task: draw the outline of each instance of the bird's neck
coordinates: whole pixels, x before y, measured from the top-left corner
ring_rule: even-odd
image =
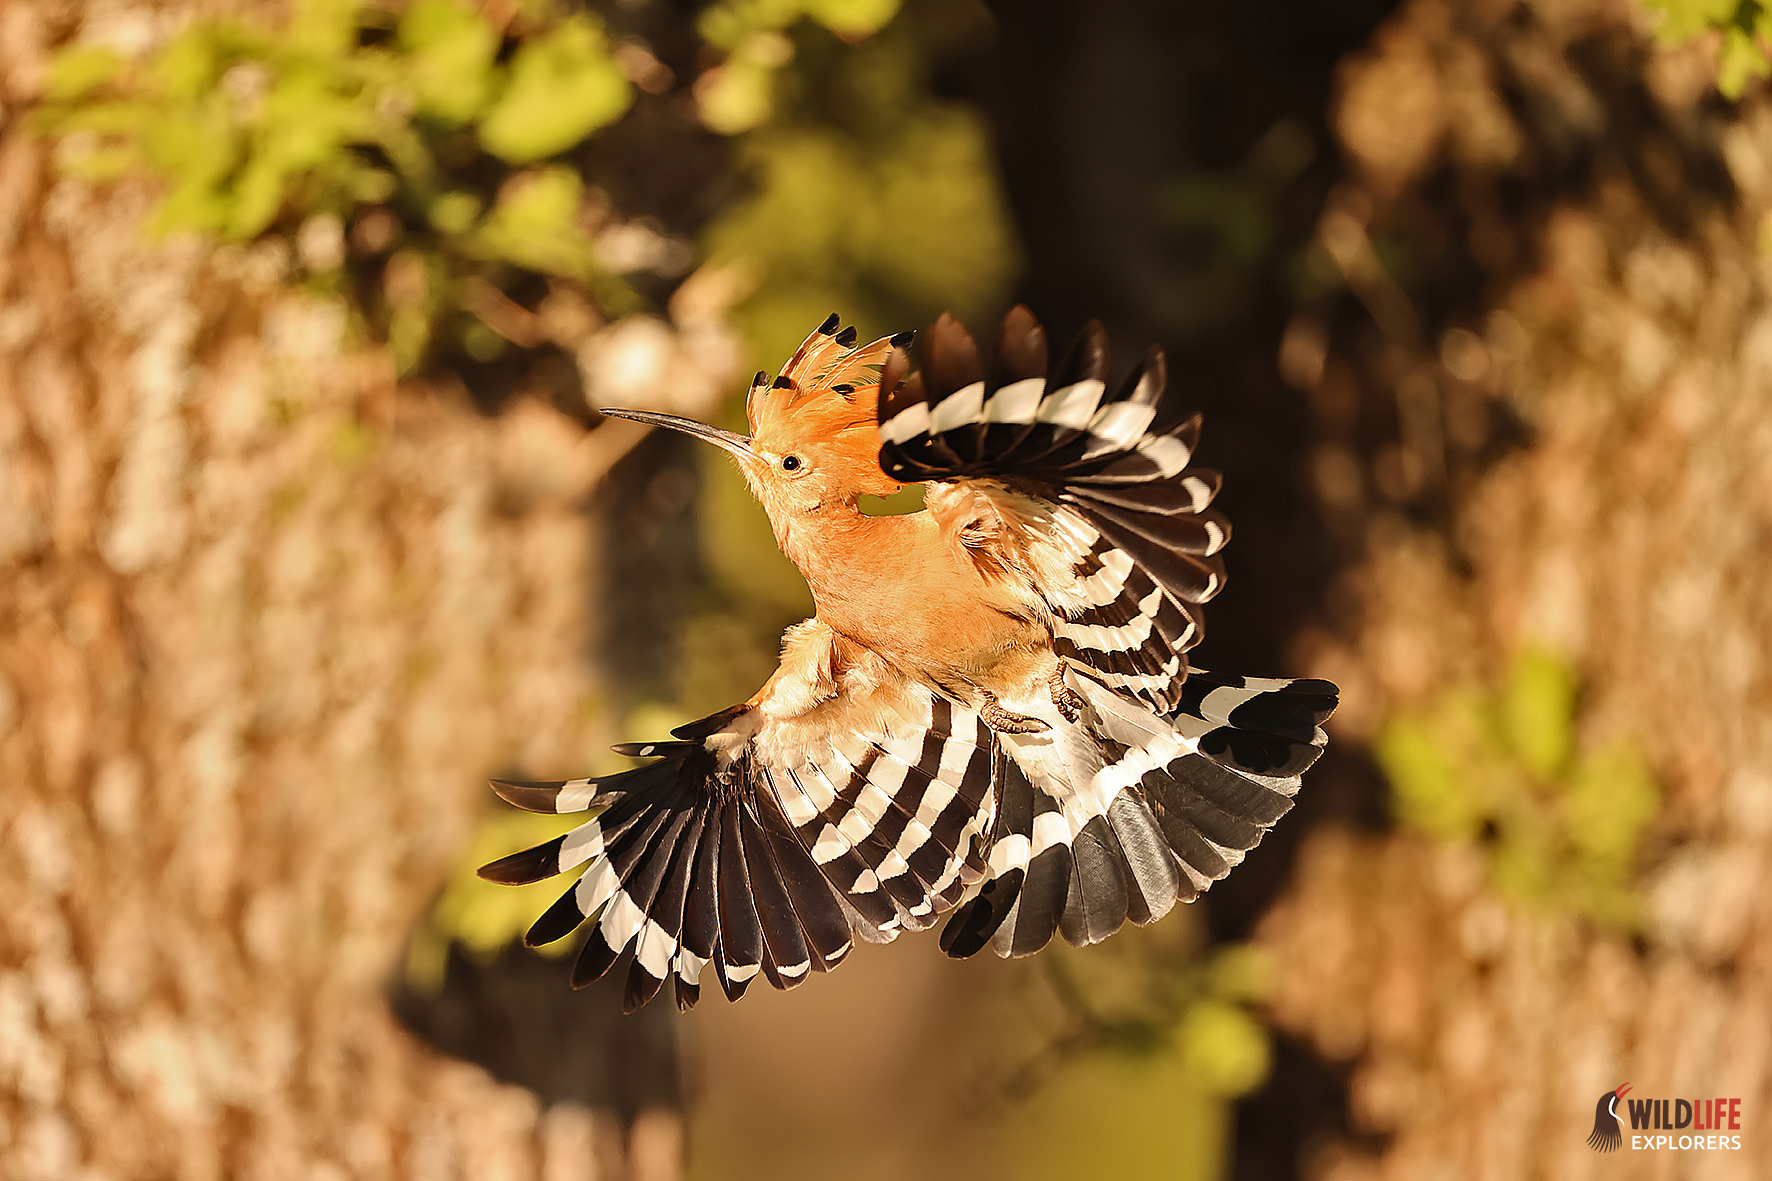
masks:
[[[816,587],[816,580],[851,577],[860,569],[877,560],[878,548],[903,528],[895,524],[900,518],[870,516],[861,512],[856,504],[831,505],[775,523],[777,540],[783,552]]]
[[[919,513],[901,516],[868,516],[852,504],[839,504],[804,514],[777,527],[777,537],[783,551],[805,576],[821,617],[841,632],[843,621],[861,613],[876,614],[896,597],[894,590],[905,570],[917,567],[935,539]]]

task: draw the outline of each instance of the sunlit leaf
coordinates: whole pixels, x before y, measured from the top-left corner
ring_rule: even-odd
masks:
[[[480,200],[469,192],[456,191],[444,194],[432,203],[428,215],[432,225],[445,234],[465,234],[472,226],[480,211]]]
[[[1182,1059],[1192,1075],[1213,1093],[1229,1098],[1252,1091],[1266,1078],[1270,1065],[1271,1051],[1266,1030],[1242,1007],[1219,1000],[1202,998],[1188,1007],[1178,1032]]]
[[[1614,866],[1621,871],[1628,869],[1643,834],[1659,809],[1661,792],[1640,754],[1628,744],[1616,743],[1583,758],[1573,772],[1564,795],[1563,806],[1572,843],[1589,858],[1603,866]]]
[[[295,0],[292,17],[287,30],[288,42],[301,50],[321,58],[341,56],[348,51],[355,39],[357,17],[363,0]]]
[[[51,60],[45,90],[45,97],[56,102],[76,99],[109,82],[122,71],[125,62],[113,49],[100,46],[76,45],[57,53]]]
[[[584,186],[575,171],[564,168],[545,168],[524,175],[506,186],[499,200],[475,236],[476,245],[483,253],[547,273],[578,276],[587,274],[592,264],[590,241],[577,221]]]
[[[1528,650],[1515,657],[1499,706],[1503,729],[1509,744],[1527,768],[1542,777],[1549,777],[1566,763],[1572,745],[1576,687],[1575,674],[1564,660],[1541,650]]]
[[[744,58],[736,58],[709,70],[698,79],[695,91],[701,121],[712,130],[729,135],[748,131],[762,123],[771,114],[773,71],[763,64]]]
[[[248,239],[258,234],[276,217],[283,204],[286,175],[275,156],[261,154],[249,162],[233,187],[231,207],[227,221],[222,230],[226,236],[238,240]]]
[[[1772,75],[1772,66],[1760,41],[1753,30],[1731,27],[1725,31],[1718,69],[1718,89],[1726,98],[1735,99],[1740,97],[1750,81]]]
[[[202,25],[191,25],[171,39],[155,57],[151,70],[153,80],[162,93],[174,100],[194,100],[212,91],[219,79],[224,65],[214,30]]]
[[[806,0],[806,10],[809,15],[840,36],[852,40],[875,33],[890,21],[900,9],[902,0]]]
[[[480,140],[490,152],[512,163],[528,163],[573,147],[598,128],[618,117],[627,107],[631,97],[629,85],[610,54],[602,29],[586,17],[569,19],[551,33],[525,43],[512,62],[509,88],[489,111],[480,127]]]
[[[493,63],[500,37],[484,16],[465,7],[459,0],[415,0],[398,27],[400,43],[411,52],[405,60],[405,76],[422,112],[456,125],[472,120],[489,99],[493,80]]]
[[[1469,839],[1481,823],[1481,810],[1466,780],[1459,773],[1455,753],[1422,718],[1402,715],[1385,724],[1375,743],[1375,753],[1391,784],[1394,807],[1403,823],[1444,839]]]

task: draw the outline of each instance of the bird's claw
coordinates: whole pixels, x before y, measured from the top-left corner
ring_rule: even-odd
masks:
[[[1049,728],[1047,723],[1038,718],[1015,714],[1005,709],[993,694],[980,690],[985,702],[978,713],[986,725],[994,731],[1008,733],[1039,733]]]
[[[1066,721],[1074,723],[1080,719],[1084,705],[1083,699],[1065,683],[1063,666],[1055,671],[1050,683],[1051,696],[1054,704]]]

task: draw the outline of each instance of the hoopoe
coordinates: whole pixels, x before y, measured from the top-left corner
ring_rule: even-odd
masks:
[[[1157,348],[1110,394],[1104,331],[1094,323],[1049,374],[1044,330],[1019,306],[1004,318],[988,379],[974,339],[945,314],[924,337],[913,373],[907,332],[865,345],[834,315],[809,336],[774,380],[759,372],[747,398],[750,437],[664,414],[617,409],[604,413],[691,433],[730,452],[766,511],[782,549],[808,579],[817,614],[786,632],[780,666],[751,700],[675,730],[675,740],[616,746],[651,764],[600,778],[492,785],[506,801],[533,812],[597,814],[564,836],[484,866],[482,877],[516,885],[591,866],[531,928],[525,941],[539,947],[594,921],[570,974],[575,987],[602,976],[629,950],[626,1007],[645,1004],[673,977],[678,1006],[693,1006],[708,971],[732,1000],[758,975],[784,990],[840,963],[858,938],[881,943],[949,914],[939,944],[950,956],[1032,954],[1061,934],[1074,945],[1097,943],[1130,921],[1148,924],[1226,875],[1292,805],[1302,774],[1321,753],[1338,690],[1326,680],[1255,680],[1190,669],[1184,654],[1201,640],[1202,605],[1221,588],[1228,522],[1211,507],[1219,475],[1191,466],[1200,418],[1152,432],[1166,366]],[[910,482],[926,484],[925,510],[895,517],[863,513],[862,495],[888,496]]]

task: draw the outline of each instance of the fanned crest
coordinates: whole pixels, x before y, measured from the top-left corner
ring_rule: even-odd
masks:
[[[832,315],[773,378],[759,373],[746,402],[753,430],[777,458],[804,444],[853,492],[885,493],[908,481],[928,483],[929,519],[990,584],[1012,586],[1054,672],[1001,685],[996,693],[907,674],[898,662],[814,619],[788,630],[780,669],[752,700],[677,730],[672,741],[616,747],[649,764],[599,779],[494,784],[505,800],[530,811],[593,814],[569,834],[484,867],[486,878],[519,884],[590,867],[529,932],[530,944],[550,943],[588,924],[571,976],[581,986],[627,958],[627,1006],[645,1004],[671,979],[679,1006],[695,1004],[706,971],[733,1000],[758,976],[785,990],[843,961],[857,938],[883,942],[949,915],[939,941],[949,955],[1031,955],[1059,935],[1080,946],[1108,937],[1128,920],[1147,924],[1227,874],[1291,806],[1303,773],[1321,753],[1337,690],[1325,680],[1256,680],[1189,670],[1184,653],[1200,640],[1201,606],[1221,588],[1228,524],[1210,506],[1219,477],[1192,465],[1199,418],[1153,432],[1165,369],[1155,349],[1110,393],[1104,333],[1094,324],[1049,373],[1044,332],[1024,308],[1005,318],[988,376],[971,336],[945,315],[923,339],[920,370],[912,373],[908,333],[864,345]],[[738,456],[754,489],[773,476],[743,439],[679,420],[622,412],[708,436]]]

